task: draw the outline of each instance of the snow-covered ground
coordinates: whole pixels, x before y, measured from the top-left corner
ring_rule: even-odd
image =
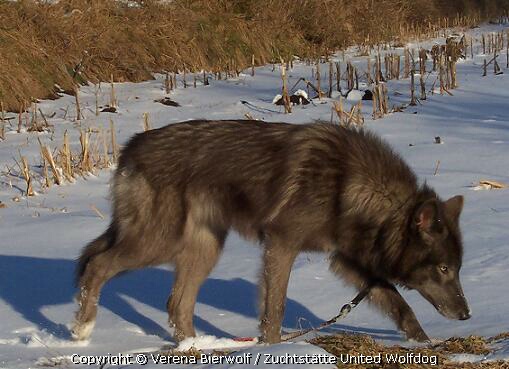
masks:
[[[19,153],[25,156],[35,173],[40,172],[39,139],[53,148],[61,145],[64,130],[68,130],[74,152],[79,146],[77,123],[70,118],[74,117],[74,97],[65,96],[57,100],[40,102],[39,107],[49,118],[55,133],[17,133],[7,125],[6,141],[0,141],[0,201],[6,205],[0,212],[0,368],[25,368],[49,363],[47,359],[80,355],[135,353],[172,344],[171,329],[167,329],[165,304],[174,275],[170,268],[150,268],[120,276],[106,285],[101,296],[97,324],[89,342],[74,343],[70,340],[68,329],[75,310],[73,278],[74,261],[83,246],[106,229],[110,212],[108,195],[111,170],[104,170],[75,182],[42,190],[38,182],[34,184],[38,196],[23,198],[24,183],[14,176]],[[458,64],[459,88],[452,91],[454,96],[430,95],[422,104],[373,122],[370,117],[371,102],[364,105],[367,128],[381,134],[405,158],[423,181],[427,181],[445,198],[455,194],[464,194],[466,201],[461,221],[465,250],[461,278],[474,315],[469,321],[448,321],[415,292],[402,291],[427,333],[437,339],[471,334],[489,336],[508,331],[509,291],[507,266],[509,262],[509,190],[473,190],[472,185],[486,179],[509,183],[509,70],[503,69],[506,74],[482,76],[482,54]],[[80,98],[85,117],[81,127],[108,127],[112,117],[120,145],[143,128],[143,113],[148,112],[152,128],[183,120],[199,118],[216,119],[245,118],[246,112],[256,119],[302,123],[319,119],[330,120],[333,99],[313,100],[312,104],[294,107],[292,114],[284,114],[283,108],[271,104],[281,87],[279,71],[269,66],[257,68],[254,78],[247,73],[226,81],[211,80],[211,86],[180,87],[169,95],[182,107],[169,107],[153,101],[165,96],[162,75],[150,82],[115,84],[119,113],[94,115],[94,86],[80,89]],[[223,256],[200,292],[195,313],[195,323],[199,334],[227,338],[257,335],[256,284],[261,261],[259,248],[232,234],[228,238]],[[290,281],[284,327],[288,330],[316,325],[336,314],[340,306],[354,296],[355,291],[330,274],[324,254],[302,254],[295,263]],[[390,320],[362,304],[344,320],[324,332],[329,333],[344,331],[367,333],[378,339],[401,344],[402,338]],[[284,354],[326,354],[322,349],[302,343],[259,346],[240,351],[236,355],[263,353]],[[390,105],[409,102],[409,80],[389,82]],[[297,63],[289,73],[290,88],[301,76],[311,79],[311,67]],[[352,52],[347,54],[361,70],[365,69],[366,57],[355,57]],[[109,85],[102,84],[101,103],[106,104],[109,98]],[[509,358],[507,343],[495,354],[497,358]],[[491,26],[475,30],[476,34],[502,28]],[[434,144],[435,136],[440,136],[443,144]],[[103,220],[92,207],[107,217]],[[215,368],[232,366],[210,364]],[[344,106],[357,102],[349,99]],[[438,174],[434,174],[439,159]]]

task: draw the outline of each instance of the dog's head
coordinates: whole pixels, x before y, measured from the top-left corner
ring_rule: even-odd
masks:
[[[408,267],[406,275],[399,282],[406,287],[417,290],[446,318],[464,320],[470,318],[470,311],[461,286],[459,275],[462,262],[462,244],[459,226],[459,219],[463,204],[463,196],[456,196],[444,202],[435,198],[426,200],[417,206],[410,221],[410,241],[408,249],[405,253],[405,263]]]

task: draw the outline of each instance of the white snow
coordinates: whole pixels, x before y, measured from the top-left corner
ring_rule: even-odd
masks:
[[[478,363],[500,361],[509,361],[509,341],[506,339],[495,343],[491,345],[494,351],[486,355],[460,354],[456,354],[450,355],[449,359],[454,362],[467,362]]]
[[[218,349],[230,349],[234,348],[250,346],[254,345],[258,342],[257,338],[251,341],[236,341],[232,339],[226,338],[218,338],[214,336],[207,335],[205,336],[200,336],[187,338],[180,342],[176,349],[178,351],[187,351],[193,348],[200,350],[205,349],[211,350]]]
[[[55,348],[68,347],[84,347],[88,346],[89,342],[88,340],[75,341],[64,338],[57,337],[50,333],[46,331],[35,331],[25,336],[21,336],[18,343],[24,343],[28,347],[36,348],[49,347]]]
[[[307,92],[301,89],[296,90],[293,94],[293,95],[300,96],[301,96],[306,99],[309,99]]]
[[[273,104],[277,103],[281,98],[282,100],[282,96],[281,94],[277,94],[277,96],[276,94],[272,101]]]
[[[28,159],[33,173],[41,173],[38,138],[53,149],[61,146],[64,131],[68,131],[73,152],[79,150],[79,128],[108,128],[110,118],[114,121],[118,142],[122,144],[135,133],[143,131],[143,113],[148,112],[151,126],[155,128],[179,121],[198,118],[219,119],[244,118],[247,113],[255,119],[299,123],[330,119],[333,98],[293,107],[292,114],[284,114],[284,108],[272,105],[272,97],[281,90],[280,73],[269,66],[257,68],[254,78],[247,74],[225,81],[211,80],[211,85],[185,89],[181,86],[169,96],[182,107],[168,107],[153,101],[165,96],[163,75],[147,82],[114,84],[119,105],[117,114],[102,113],[95,117],[94,86],[82,87],[80,97],[84,118],[80,123],[74,120],[74,97],[66,96],[54,101],[43,101],[38,105],[54,127],[54,133],[16,133],[16,119],[6,126],[6,140],[0,142],[0,201],[7,206],[0,210],[0,368],[27,368],[39,363],[65,362],[73,355],[102,355],[145,351],[139,347],[175,346],[167,323],[166,302],[174,276],[170,267],[149,268],[120,276],[107,284],[101,295],[96,325],[89,340],[78,344],[71,340],[69,328],[77,308],[73,298],[76,293],[73,283],[75,260],[83,246],[107,228],[110,214],[109,181],[113,170],[104,170],[70,184],[42,189],[38,175],[34,181],[35,197],[24,198],[24,184],[18,175],[19,152]],[[372,122],[370,103],[363,107],[367,128],[378,133],[400,153],[423,181],[427,181],[445,198],[457,194],[464,194],[466,201],[461,220],[465,251],[461,275],[464,291],[474,313],[469,321],[448,321],[416,292],[401,291],[428,334],[436,339],[473,334],[491,336],[508,330],[509,302],[508,266],[509,260],[509,189],[473,191],[471,185],[487,179],[509,184],[509,88],[509,71],[502,62],[504,75],[482,77],[482,57],[478,46],[474,58],[458,64],[459,88],[452,91],[454,96],[432,94],[421,104]],[[228,238],[220,261],[200,291],[194,319],[198,335],[209,337],[191,340],[196,345],[232,346],[232,337],[258,336],[257,283],[261,259],[260,249],[232,233]],[[284,325],[285,330],[314,326],[338,313],[340,307],[357,293],[330,274],[325,254],[302,254],[296,260],[290,280]],[[403,344],[403,339],[390,320],[362,303],[343,321],[325,330],[324,334],[338,332],[360,332],[390,343]],[[324,354],[323,350],[308,344],[294,343],[241,349],[236,355],[266,353],[277,355],[294,354]],[[391,106],[409,102],[409,80],[388,82]],[[311,81],[311,67],[295,62],[294,70],[288,71],[290,87],[302,76]],[[485,359],[509,358],[509,343],[505,340],[496,344],[497,351]],[[365,69],[366,57],[355,57],[355,48],[345,54],[361,71]],[[108,104],[110,84],[102,84],[99,98],[102,105]],[[502,26],[486,26],[470,31],[477,33],[500,30]],[[242,368],[243,363],[236,366],[204,364],[200,368]],[[435,136],[440,136],[445,144],[434,145]],[[354,102],[345,101],[345,111]],[[103,220],[91,206],[105,216]],[[464,355],[457,360],[473,359]],[[438,159],[440,164],[434,176]]]
[[[353,101],[357,102],[360,100],[362,100],[362,98],[364,95],[364,91],[356,90],[351,90],[348,94],[346,98],[349,101]]]

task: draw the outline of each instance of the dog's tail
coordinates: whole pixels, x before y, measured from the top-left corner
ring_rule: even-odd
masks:
[[[77,264],[75,272],[75,283],[78,287],[79,282],[85,271],[87,265],[91,258],[105,251],[111,247],[114,243],[115,239],[115,228],[112,223],[107,230],[100,236],[85,246],[82,252],[77,261]]]

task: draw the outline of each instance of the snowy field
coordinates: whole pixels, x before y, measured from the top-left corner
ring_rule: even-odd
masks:
[[[54,127],[54,133],[16,133],[16,123],[6,127],[6,140],[0,142],[0,201],[7,206],[0,209],[0,368],[28,368],[49,363],[49,359],[63,356],[113,354],[146,351],[174,344],[168,327],[165,305],[174,276],[170,268],[150,268],[120,276],[106,285],[101,296],[97,324],[89,342],[71,342],[68,330],[75,311],[73,276],[76,258],[85,244],[104,231],[110,221],[109,184],[112,170],[104,170],[70,184],[43,189],[36,180],[33,186],[39,195],[28,198],[22,196],[26,185],[16,176],[19,153],[26,157],[34,173],[41,173],[38,139],[53,148],[60,147],[64,131],[68,130],[73,151],[79,150],[79,134],[74,116],[74,96],[64,96],[58,100],[41,102],[39,106]],[[492,336],[509,330],[509,189],[474,190],[480,180],[493,180],[509,184],[509,70],[505,69],[505,54],[501,57],[505,74],[482,76],[483,54],[474,46],[477,57],[458,62],[458,89],[452,91],[453,96],[428,93],[428,100],[375,121],[370,118],[371,101],[363,106],[367,129],[377,132],[399,152],[423,181],[428,181],[444,199],[456,194],[465,195],[465,205],[461,220],[465,250],[461,279],[473,316],[469,321],[449,321],[437,313],[434,308],[415,292],[402,291],[428,335],[434,339],[472,335]],[[330,121],[332,101],[338,101],[337,94],[305,106],[294,106],[292,114],[284,114],[284,109],[271,103],[281,88],[280,70],[268,66],[257,68],[254,78],[249,73],[224,81],[211,80],[211,85],[184,88],[180,85],[170,95],[181,107],[166,106],[153,101],[165,96],[163,76],[147,82],[115,84],[119,108],[117,113],[95,114],[94,86],[81,87],[80,97],[84,118],[81,127],[109,127],[109,118],[114,120],[118,141],[121,145],[133,134],[143,130],[143,113],[148,112],[152,129],[187,119],[243,119],[247,113],[256,119],[300,123],[321,119]],[[261,260],[261,249],[232,234],[228,238],[223,256],[200,292],[195,313],[195,323],[199,334],[227,338],[258,335],[258,322],[256,306],[257,278]],[[357,293],[331,274],[324,254],[301,254],[295,262],[290,280],[284,326],[285,331],[313,326],[335,315],[342,304],[350,300]],[[405,343],[391,321],[362,303],[349,317],[324,332],[361,332],[392,344]],[[321,348],[301,342],[268,347],[259,345],[236,354],[270,352],[276,354],[326,354]],[[388,82],[390,106],[409,102],[409,80]],[[290,88],[301,76],[311,80],[311,67],[297,63],[288,73]],[[353,51],[346,56],[364,71],[366,57],[356,57]],[[492,357],[509,359],[509,344],[505,344]],[[103,105],[109,102],[109,84],[103,84],[100,96]],[[474,32],[500,31],[503,27],[487,26]],[[229,365],[202,364],[212,368],[233,367]],[[62,362],[61,367],[86,367]],[[441,137],[442,144],[434,144],[436,135]],[[348,100],[345,107],[358,101]],[[436,162],[441,163],[435,176]],[[106,217],[101,218],[93,207]]]

